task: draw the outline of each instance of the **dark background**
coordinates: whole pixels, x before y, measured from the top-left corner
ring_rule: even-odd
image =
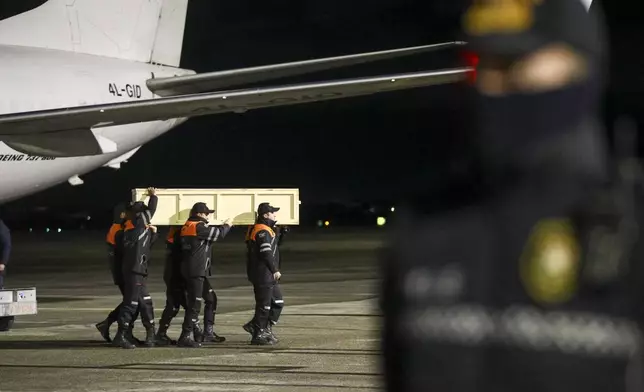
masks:
[[[398,199],[418,189],[442,184],[463,149],[467,116],[464,108],[462,87],[448,85],[326,102],[252,111],[244,114],[226,114],[195,118],[146,145],[118,171],[103,168],[84,176],[85,185],[73,187],[66,183],[46,191],[3,206],[4,215],[11,217],[37,206],[49,207],[48,211],[68,212],[77,211],[104,217],[117,201],[127,198],[129,189],[142,186],[209,188],[247,187],[296,187],[301,189],[303,218],[318,216],[309,206],[337,201],[345,205],[352,200],[360,210],[379,202],[385,210]],[[190,0],[187,19],[181,67],[203,72],[449,41],[459,39],[459,19],[467,0],[373,0],[369,1],[309,0],[251,1]],[[600,3],[605,12],[611,36],[611,72],[606,94],[605,112],[607,125],[624,114],[641,123],[644,60],[642,55],[644,2],[617,0]],[[276,84],[453,67],[459,64],[457,52],[448,50],[443,52],[319,73],[272,82]],[[4,18],[42,4],[43,0],[2,0],[0,4],[0,17]]]

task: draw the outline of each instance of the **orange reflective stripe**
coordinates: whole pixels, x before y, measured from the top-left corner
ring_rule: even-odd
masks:
[[[177,227],[171,227],[167,236],[166,241],[169,243],[174,243],[174,236],[176,233],[178,229]]]
[[[275,237],[275,232],[268,226],[264,224],[255,224],[252,231],[250,235],[250,240],[255,241],[256,234],[261,231],[264,230],[268,231],[270,233],[271,237]]]
[[[126,231],[135,229],[135,227],[132,222],[131,220],[127,220],[124,225],[124,230]]]
[[[187,221],[181,229],[181,236],[197,236],[197,227],[198,221]]]
[[[116,244],[115,242],[115,238],[117,233],[122,230],[122,226],[119,224],[113,224],[110,228],[107,234],[106,239],[107,243],[114,245]]]

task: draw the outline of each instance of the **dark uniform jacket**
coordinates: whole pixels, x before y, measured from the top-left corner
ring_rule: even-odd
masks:
[[[124,247],[123,268],[123,273],[133,273],[147,276],[148,272],[148,265],[152,244],[157,240],[157,233],[153,233],[149,228],[151,220],[156,210],[158,199],[156,195],[151,195],[149,202],[148,209],[142,212],[137,212],[132,219],[128,219],[125,223],[123,238]]]
[[[253,227],[249,236],[250,245],[249,248],[250,252],[247,273],[251,281],[255,284],[269,284],[275,282],[273,274],[280,270],[280,258],[278,244],[279,240],[277,234],[271,226],[260,220]]]
[[[178,283],[182,281],[181,268],[182,257],[181,234],[181,226],[172,226],[166,238],[166,258],[163,279],[166,284]]]
[[[189,218],[181,229],[181,240],[183,257],[182,266],[182,275],[187,278],[211,276],[211,245],[220,238],[224,238],[232,227],[228,225],[218,226],[208,226],[207,220],[196,216]]]

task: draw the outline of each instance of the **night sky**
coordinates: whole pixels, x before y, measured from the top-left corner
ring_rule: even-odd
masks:
[[[66,207],[109,208],[118,200],[127,197],[129,188],[142,186],[223,188],[234,187],[299,187],[303,203],[335,200],[397,198],[415,189],[437,181],[453,169],[463,152],[467,115],[463,102],[463,88],[448,85],[325,102],[195,118],[146,145],[118,171],[103,168],[82,177],[86,184],[78,187],[65,184],[6,206],[33,204]],[[190,0],[181,66],[203,72],[449,41],[459,39],[458,22],[466,0],[374,0],[368,1],[328,0],[233,1]],[[639,85],[614,77],[609,90],[613,95],[628,88],[629,96],[610,106],[613,111],[639,112],[644,64],[641,59],[624,61],[627,51],[642,47],[642,28],[634,29],[644,18],[644,5],[620,0],[613,0],[606,11],[609,20],[620,20],[619,25],[611,21],[612,44],[621,51],[614,57],[612,75],[639,74]],[[457,67],[458,53],[448,51],[312,74],[269,83],[275,84]],[[0,4],[3,18],[42,1],[4,0]],[[628,34],[631,45],[624,44],[623,34]]]

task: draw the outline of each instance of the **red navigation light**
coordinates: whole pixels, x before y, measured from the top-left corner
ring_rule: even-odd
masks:
[[[468,74],[467,79],[468,84],[473,84],[476,82],[477,74],[477,67],[479,63],[479,57],[476,53],[468,51],[463,51],[461,55],[462,58],[466,67],[471,67],[472,71]]]

